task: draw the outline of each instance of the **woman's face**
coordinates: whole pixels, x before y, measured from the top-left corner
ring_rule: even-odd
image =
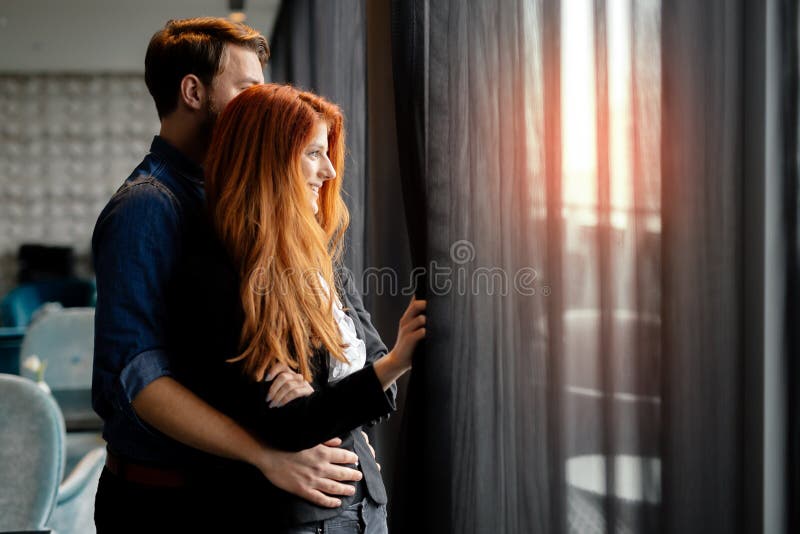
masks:
[[[321,121],[316,124],[310,143],[303,148],[302,159],[302,170],[305,181],[309,189],[309,196],[312,208],[315,214],[319,211],[319,189],[325,181],[335,178],[336,173],[331,162],[328,157],[328,128],[325,122]]]

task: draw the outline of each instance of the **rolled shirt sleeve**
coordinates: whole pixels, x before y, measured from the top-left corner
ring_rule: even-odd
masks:
[[[112,199],[98,219],[92,242],[94,264],[97,280],[97,295],[93,384],[93,406],[106,422],[120,412],[137,424],[144,426],[132,408],[132,402],[143,388],[159,377],[170,375],[170,363],[167,351],[167,305],[170,283],[175,272],[181,244],[181,219],[177,201],[167,188],[152,178],[143,177],[126,184]]]

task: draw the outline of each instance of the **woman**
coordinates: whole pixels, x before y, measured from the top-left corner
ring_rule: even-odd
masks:
[[[270,446],[297,451],[338,436],[358,457],[364,478],[354,486],[354,496],[333,510],[316,507],[272,486],[257,470],[245,465],[225,466],[208,473],[208,491],[221,513],[237,522],[235,528],[276,532],[278,524],[288,532],[338,532],[386,532],[385,493],[376,462],[359,428],[387,415],[394,409],[394,381],[410,368],[413,349],[425,335],[425,301],[413,299],[401,320],[395,347],[388,352],[377,334],[353,284],[337,283],[334,276],[349,218],[341,193],[345,150],[342,114],[338,107],[317,96],[288,86],[271,84],[247,88],[228,105],[218,119],[205,167],[207,204],[217,246],[205,247],[210,240],[197,240],[197,261],[184,279],[187,299],[196,299],[195,316],[187,318],[184,331],[203,341],[187,354],[184,379],[191,388],[262,437]]]

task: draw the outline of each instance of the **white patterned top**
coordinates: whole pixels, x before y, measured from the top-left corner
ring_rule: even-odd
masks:
[[[358,338],[353,320],[344,311],[341,303],[337,297],[333,307],[334,318],[338,325],[343,341],[347,345],[344,354],[348,362],[342,362],[331,356],[329,358],[329,382],[338,380],[364,367],[366,360],[366,349],[364,341]],[[330,291],[324,279],[320,275],[320,282],[325,290]]]

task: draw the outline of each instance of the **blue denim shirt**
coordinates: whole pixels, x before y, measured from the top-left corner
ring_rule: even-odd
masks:
[[[157,135],[147,155],[113,196],[98,218],[92,240],[93,259],[97,282],[97,296],[92,395],[94,409],[104,421],[104,437],[114,452],[136,460],[157,465],[184,465],[203,454],[168,438],[139,419],[132,408],[132,401],[143,388],[159,377],[172,375],[168,334],[170,319],[179,309],[170,294],[173,279],[181,266],[184,244],[202,224],[204,213],[204,197],[202,169]]]

